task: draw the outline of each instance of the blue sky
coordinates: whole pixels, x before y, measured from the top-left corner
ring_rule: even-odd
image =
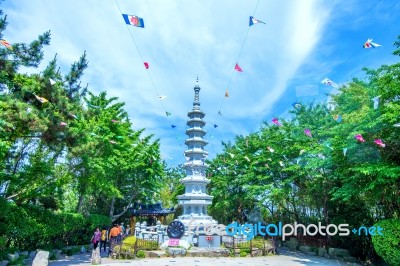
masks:
[[[197,76],[199,77],[201,108],[206,113],[208,149],[211,160],[222,148],[221,141],[233,140],[236,135],[245,135],[258,130],[264,121],[270,122],[273,117],[285,118],[294,101],[308,102],[325,99],[332,87],[321,84],[321,80],[327,77],[339,84],[363,77],[362,67],[376,68],[381,65],[393,63],[398,59],[391,54],[394,49],[393,44],[400,32],[400,1],[317,1],[239,0],[235,1],[191,0],[84,0],[55,1],[51,0],[5,0],[0,7],[8,17],[9,25],[3,35],[10,43],[31,41],[44,32],[50,30],[52,37],[51,45],[45,48],[45,58],[38,72],[57,54],[58,64],[66,74],[70,65],[86,51],[89,65],[82,80],[92,92],[107,91],[109,96],[115,96],[126,103],[125,107],[133,122],[133,129],[146,128],[146,134],[152,134],[160,140],[162,156],[170,165],[176,165],[185,161],[183,153],[187,116],[187,112],[192,108],[193,92]],[[126,14],[136,15],[144,19],[145,29],[125,25],[120,10]],[[383,46],[375,49],[363,49],[362,45],[369,37]],[[250,15],[266,23],[247,26]],[[237,60],[244,72],[240,73],[233,70]],[[149,75],[143,65],[141,57],[150,64]],[[229,84],[229,98],[223,97]],[[168,96],[163,100],[158,100],[158,94]],[[166,117],[165,111],[171,112],[172,116]],[[172,130],[171,124],[178,126]],[[220,109],[223,116],[217,115]]]

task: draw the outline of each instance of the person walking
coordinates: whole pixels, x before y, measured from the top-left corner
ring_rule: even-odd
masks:
[[[117,242],[117,239],[120,232],[119,227],[118,229],[117,224],[114,224],[114,227],[110,230],[109,235],[110,247],[113,242]]]
[[[97,247],[101,240],[101,232],[98,226],[95,231],[91,240],[93,244],[94,249],[95,251]]]
[[[106,247],[108,240],[108,231],[106,226],[103,226],[101,233],[100,252],[103,246],[104,248],[104,252],[106,252]]]

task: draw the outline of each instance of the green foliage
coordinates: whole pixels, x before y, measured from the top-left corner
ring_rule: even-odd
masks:
[[[89,223],[92,227],[90,228],[93,232],[98,226],[100,229],[101,230],[103,226],[109,226],[111,223],[112,222],[110,218],[107,216],[96,214],[92,214],[88,217],[87,218]]]
[[[0,236],[2,239],[7,238],[6,248],[15,248],[19,250],[33,250],[39,248],[61,248],[65,246],[75,245],[88,243],[93,233],[92,228],[98,226],[92,222],[105,221],[109,221],[108,217],[97,215],[90,216],[86,218],[82,215],[78,214],[56,213],[53,211],[47,210],[42,207],[28,204],[19,206],[0,199],[0,208],[3,210],[0,215],[0,223],[3,229]]]
[[[136,237],[134,236],[127,236],[129,237],[125,237],[122,242],[127,245],[134,246],[136,242]]]
[[[161,187],[164,168],[160,158],[159,140],[152,140],[152,136],[143,136],[144,130],[134,131],[123,102],[102,92],[96,95],[88,91],[88,87],[81,87],[81,79],[88,64],[86,52],[73,64],[66,75],[60,73],[56,55],[42,72],[29,74],[19,72],[20,67],[37,67],[43,57],[43,46],[50,44],[50,33],[46,32],[29,44],[15,43],[12,50],[0,46],[0,185],[3,189],[1,196],[20,205],[30,203],[57,211],[86,213],[97,213],[109,216],[114,221],[123,215],[133,200],[150,201]],[[6,29],[7,23],[6,16],[0,13],[0,34]],[[98,220],[91,223],[100,225],[105,224],[107,220]]]
[[[50,252],[49,259],[51,261],[57,260],[57,256],[56,253],[52,252]]]
[[[146,256],[146,255],[145,251],[141,250],[139,250],[136,255],[137,258],[145,258]]]
[[[246,136],[237,136],[233,142],[223,143],[224,151],[211,161],[207,175],[211,178],[210,193],[214,198],[209,212],[218,221],[226,224],[235,221],[243,223],[249,220],[258,209],[266,223],[299,223],[306,224],[322,222],[321,225],[345,223],[356,228],[361,225],[370,226],[378,219],[400,218],[400,130],[392,125],[400,122],[400,62],[392,65],[384,65],[376,69],[364,69],[367,78],[361,80],[357,79],[339,88],[339,93],[332,95],[330,104],[309,104],[290,110],[291,116],[279,119],[281,126],[266,122],[258,131]],[[373,259],[371,237],[351,235],[347,237],[326,237],[327,246],[347,248],[353,256],[363,259]],[[394,55],[400,55],[400,35],[395,44],[397,48]],[[379,96],[379,106],[375,109],[372,99]],[[365,141],[361,143],[354,138],[356,134],[361,134]],[[374,141],[380,139],[385,143],[385,147],[376,145]],[[310,129],[312,138],[304,133],[304,129]],[[341,122],[334,119],[339,115],[343,118]]]
[[[4,249],[6,245],[7,241],[7,238],[4,236],[0,236],[0,250]]]
[[[373,246],[378,255],[382,257],[390,265],[400,265],[400,219],[388,219],[377,222],[374,226],[383,228],[383,235],[378,235],[372,236],[372,240]]]
[[[27,256],[25,255],[20,255],[18,258],[9,262],[8,265],[13,265],[24,266],[25,264],[23,262],[25,258],[26,260]]]
[[[63,249],[62,252],[64,254],[68,256],[72,256],[73,254],[73,250],[70,248],[65,248],[67,249]]]
[[[247,257],[248,253],[247,251],[243,250],[241,250],[240,253],[240,257]]]

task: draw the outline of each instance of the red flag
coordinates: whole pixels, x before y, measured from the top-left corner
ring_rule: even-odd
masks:
[[[9,44],[6,40],[2,39],[0,40],[0,44],[11,50],[13,49],[10,43]]]
[[[144,62],[144,65],[147,70],[149,67],[149,66],[148,62]]]
[[[238,64],[237,62],[234,69],[238,71],[239,72],[243,72],[243,71]]]

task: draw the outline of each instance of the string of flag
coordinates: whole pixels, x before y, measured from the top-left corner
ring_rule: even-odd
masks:
[[[233,68],[229,79],[228,82],[224,96],[221,101],[218,111],[218,115],[222,116],[222,112],[221,110],[225,99],[230,97],[229,96],[229,89],[232,81],[235,74],[239,72],[243,72],[243,69],[240,67],[239,62],[243,49],[247,40],[248,34],[250,30],[250,27],[257,23],[266,24],[266,23],[262,21],[255,18],[254,16],[257,10],[259,4],[259,0],[258,0],[252,16],[249,17],[249,25],[247,29],[246,33],[241,46],[237,57],[236,60],[234,68]]]
[[[149,62],[145,61],[132,33],[130,29],[129,30],[129,26],[133,26],[141,28],[145,27],[144,23],[144,19],[137,16],[136,15],[124,14],[121,10],[118,4],[117,0],[115,0],[115,2],[120,13],[121,13],[132,41],[145,68],[153,88],[157,96],[160,101],[162,108],[167,118],[173,114],[167,110],[162,101],[163,100],[168,97],[160,94],[156,86],[151,74],[149,70],[150,66]],[[177,126],[172,124],[171,123],[171,128],[175,128]]]

